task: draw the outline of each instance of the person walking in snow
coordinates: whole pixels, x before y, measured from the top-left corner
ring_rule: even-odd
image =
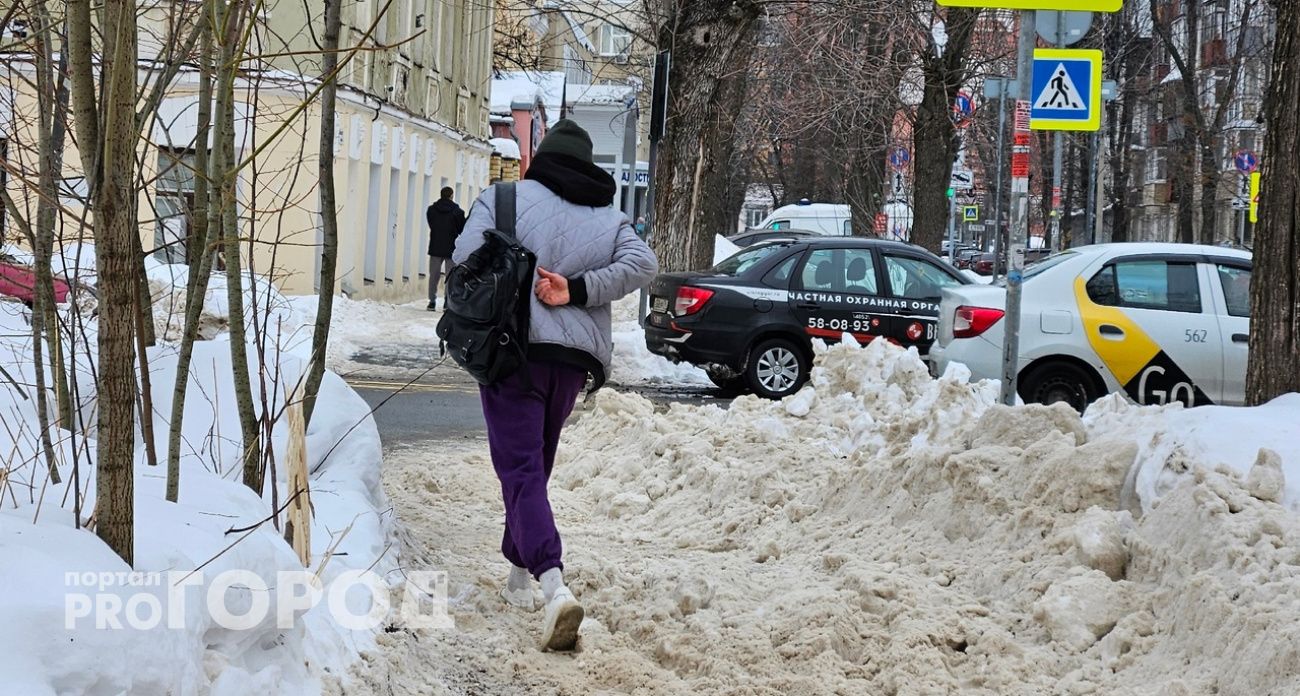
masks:
[[[452,257],[456,242],[466,224],[466,214],[452,199],[454,192],[451,187],[444,187],[441,191],[439,200],[427,209],[426,216],[430,230],[428,253],[430,260],[428,311],[436,311],[438,288],[444,272],[450,273],[452,265]]]
[[[559,121],[542,140],[524,178],[516,187],[516,237],[537,256],[537,278],[530,304],[528,362],[518,374],[480,389],[493,466],[501,484],[506,520],[500,552],[512,565],[501,595],[510,605],[531,611],[536,609],[532,578],[539,580],[545,601],[542,649],[569,650],[575,646],[585,610],[563,582],[562,546],[548,498],[547,487],[564,424],[589,379],[594,391],[604,383],[612,360],[611,303],[650,282],[659,267],[653,252],[639,237],[628,218],[611,206],[617,189],[612,177],[593,163],[591,137],[580,126],[568,119]],[[495,190],[489,187],[473,205],[464,233],[457,242],[453,260],[462,263],[483,244],[484,232],[495,227]]]

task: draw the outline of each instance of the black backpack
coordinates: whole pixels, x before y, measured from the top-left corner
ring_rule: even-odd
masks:
[[[515,183],[504,183],[495,185],[496,228],[484,232],[484,244],[448,273],[445,312],[437,326],[443,355],[450,352],[452,359],[482,385],[491,385],[511,376],[526,365],[530,299],[536,262],[535,254],[520,244],[515,233],[516,206]]]

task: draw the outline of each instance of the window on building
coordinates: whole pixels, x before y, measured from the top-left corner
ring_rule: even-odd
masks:
[[[1167,155],[1164,148],[1150,148],[1146,154],[1146,178],[1148,182],[1162,182],[1168,180],[1168,166]]]
[[[566,44],[564,48],[564,68],[568,85],[587,85],[592,83],[593,72],[591,68],[572,45]]]
[[[626,55],[631,45],[631,33],[627,28],[609,23],[601,26],[600,37],[600,52],[602,56],[609,56]]]
[[[186,252],[187,241],[193,229],[195,170],[195,153],[191,150],[160,149],[158,156],[159,175],[155,185],[155,198],[157,223],[155,233],[156,257],[167,263],[187,263]]]

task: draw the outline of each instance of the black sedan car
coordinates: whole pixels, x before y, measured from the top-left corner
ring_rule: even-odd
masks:
[[[784,239],[801,238],[816,234],[807,230],[784,229],[779,230],[767,229],[752,229],[745,232],[726,238],[740,248],[744,248],[768,241]]]
[[[809,376],[813,337],[835,342],[848,334],[863,344],[878,338],[917,348],[924,355],[934,341],[941,288],[970,282],[932,253],[908,244],[878,239],[813,237],[769,242],[746,248],[709,270],[700,272],[660,274],[650,286],[651,310],[646,323],[647,348],[676,362],[687,362],[702,367],[720,388],[735,390],[749,389],[766,398],[780,398],[798,390]]]

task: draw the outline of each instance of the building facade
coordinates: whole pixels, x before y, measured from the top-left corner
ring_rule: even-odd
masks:
[[[627,185],[635,189],[635,215],[643,214],[649,178],[648,161],[649,102],[654,51],[642,28],[646,23],[638,13],[639,3],[589,0],[561,3],[538,0],[497,0],[496,75],[492,88],[492,121],[496,137],[512,137],[522,149],[522,169],[526,171],[530,152],[548,125],[563,117],[574,120],[592,135],[594,162],[614,175],[619,187],[618,205],[622,208]],[[627,119],[635,104],[638,116],[634,136],[635,157],[627,155],[628,132]]]
[[[487,185],[490,156],[488,123],[493,7],[475,0],[394,0],[382,16],[383,0],[344,2],[334,148],[334,167],[340,235],[337,287],[349,295],[396,300],[424,297],[428,267],[426,209],[445,185],[465,207]],[[317,149],[320,131],[318,38],[324,21],[320,5],[268,0],[251,20],[250,43],[235,87],[235,149],[242,166],[238,175],[238,216],[246,269],[272,278],[286,294],[308,294],[318,287],[322,238]],[[146,118],[137,159],[140,172],[140,225],[144,249],[165,262],[186,263],[184,240],[193,226],[194,161],[198,150],[211,144],[199,142],[199,76],[191,66],[183,68],[165,91],[156,113]],[[32,66],[18,51],[0,59],[0,129],[15,169],[35,174],[35,98],[30,89]],[[200,5],[196,3],[158,3],[143,10],[139,30],[141,62],[156,69],[141,71],[142,87],[152,84],[171,47],[183,41]],[[71,146],[65,154],[61,178],[67,195],[58,233],[63,241],[89,236],[79,206],[79,157]],[[11,175],[5,184],[11,192],[29,201],[33,193]]]
[[[1238,168],[1238,154],[1250,154],[1241,160],[1259,162],[1262,155],[1265,127],[1261,109],[1271,62],[1271,46],[1275,23],[1274,11],[1268,4],[1241,0],[1156,0],[1150,23],[1152,56],[1145,79],[1146,89],[1135,113],[1133,138],[1135,150],[1141,153],[1133,173],[1136,209],[1129,237],[1134,240],[1174,241],[1179,239],[1178,208],[1191,205],[1198,238],[1211,243],[1249,243],[1253,232],[1247,218],[1249,168]],[[1206,229],[1201,207],[1205,194],[1201,181],[1213,181],[1214,229]],[[1193,108],[1201,114],[1201,125],[1189,118],[1184,107],[1189,81],[1198,101]],[[1212,150],[1215,162],[1207,166],[1192,135],[1199,131],[1201,145]],[[1190,187],[1177,185],[1180,177],[1191,182]]]

